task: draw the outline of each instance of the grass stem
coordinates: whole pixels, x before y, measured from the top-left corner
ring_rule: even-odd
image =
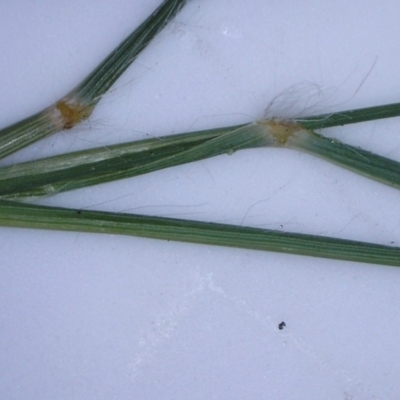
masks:
[[[0,158],[3,158],[45,137],[64,129],[69,129],[90,116],[94,108],[103,95],[122,74],[160,30],[170,21],[188,0],[166,0],[129,36],[72,91],[53,105],[38,113],[0,130]]]
[[[382,156],[343,143],[334,139],[327,138],[309,129],[305,129],[303,124],[290,121],[267,120],[248,124],[182,134],[122,144],[77,152],[15,165],[0,169],[0,197],[12,199],[35,197],[52,194],[139,175],[170,167],[248,148],[264,146],[285,147],[307,152],[357,173],[400,190],[400,163]]]
[[[349,240],[295,233],[288,233],[255,228],[169,218],[97,211],[78,210],[26,204],[9,201],[0,200],[0,225],[13,227],[99,233],[119,234],[158,239],[259,250],[351,261],[396,266],[400,266],[400,248]]]

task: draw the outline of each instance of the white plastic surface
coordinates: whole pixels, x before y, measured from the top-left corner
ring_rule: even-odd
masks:
[[[0,399],[300,399],[398,399],[400,391],[400,269],[288,255],[115,236],[0,228]],[[400,101],[400,41],[399,6],[397,0],[339,1],[192,0],[169,26],[164,30],[104,97],[90,119],[70,131],[59,133],[1,161],[0,165],[93,146],[247,122],[268,115],[287,117],[383,104]],[[356,175],[308,155],[276,148],[243,151],[130,179],[67,193],[43,200],[43,204],[140,213],[246,225],[347,238],[400,246],[400,192]],[[74,87],[84,76],[161,2],[154,0],[72,0],[68,2],[7,0],[0,2],[0,123],[3,127],[47,106]],[[331,129],[323,133],[400,161],[400,118]]]

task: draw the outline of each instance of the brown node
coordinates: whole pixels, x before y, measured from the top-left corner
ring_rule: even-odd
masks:
[[[62,116],[62,125],[63,123],[62,129],[70,129],[78,123],[83,120],[89,117],[92,111],[92,108],[86,105],[69,103],[67,101],[61,100],[56,103],[56,107],[60,112]]]
[[[277,143],[281,145],[285,145],[290,137],[294,135],[297,132],[303,129],[301,125],[298,123],[276,119],[267,120],[262,122],[269,127],[270,131]]]

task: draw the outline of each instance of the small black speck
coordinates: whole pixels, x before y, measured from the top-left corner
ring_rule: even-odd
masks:
[[[283,320],[278,326],[279,330],[283,330],[286,325],[286,324]]]
[[[82,213],[81,210],[77,210],[77,212],[76,210],[77,214],[81,215],[80,214]]]

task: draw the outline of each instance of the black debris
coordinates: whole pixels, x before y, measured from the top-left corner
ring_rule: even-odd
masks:
[[[283,330],[286,325],[286,324],[283,320],[278,326],[279,330]]]

